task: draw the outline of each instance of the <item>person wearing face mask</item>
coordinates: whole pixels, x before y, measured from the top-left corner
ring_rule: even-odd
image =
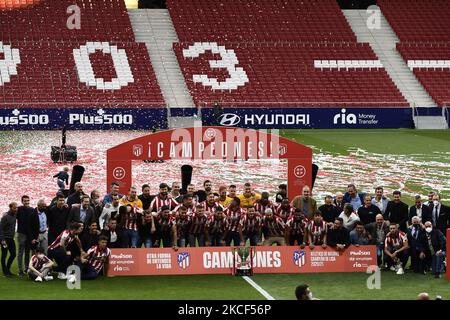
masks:
[[[343,199],[344,196],[342,192],[337,192],[335,195],[333,202],[334,205],[336,206],[337,210],[339,213],[343,211],[344,209],[345,203]]]
[[[411,260],[411,267],[415,273],[424,273],[422,261],[424,257],[423,253],[424,249],[423,244],[423,239],[425,235],[425,230],[422,228],[420,219],[417,215],[412,218],[412,223],[410,227],[408,227],[407,232],[408,242],[410,246],[409,253]]]
[[[54,263],[46,256],[42,248],[37,248],[34,255],[32,256],[28,266],[28,275],[30,279],[36,282],[51,281],[54,277],[48,274],[51,273],[52,267]]]
[[[431,266],[432,272],[436,278],[440,278],[443,270],[443,262],[445,258],[446,254],[446,239],[443,233],[437,228],[433,227],[432,222],[429,221],[425,223],[425,236],[423,239],[423,243],[424,251],[422,256],[426,266]]]
[[[433,203],[430,207],[431,214],[431,218],[430,221],[432,222],[432,226],[435,228],[439,229],[444,235],[446,234],[446,230],[450,227],[450,207],[447,206],[441,203],[440,199],[440,195],[434,193],[433,198]]]
[[[296,299],[300,301],[303,300],[319,300],[315,298],[314,298],[312,293],[308,285],[304,284],[305,285],[300,285],[296,287],[295,292]]]

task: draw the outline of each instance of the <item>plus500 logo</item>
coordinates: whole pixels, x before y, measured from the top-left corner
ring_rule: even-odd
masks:
[[[129,125],[133,124],[133,116],[131,115],[113,114],[115,115],[109,114],[105,114],[102,112],[97,112],[100,114],[98,115],[73,114],[69,114],[69,123],[74,124],[78,123],[80,124],[103,125],[123,125],[121,124]]]
[[[44,125],[49,124],[49,116],[44,114],[42,115],[31,114],[29,115],[20,115],[20,110],[19,112],[17,109],[12,112],[14,116],[1,116],[0,119],[0,125]]]

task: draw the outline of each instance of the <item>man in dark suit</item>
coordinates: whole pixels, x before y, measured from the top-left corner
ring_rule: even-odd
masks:
[[[424,273],[423,264],[423,255],[420,254],[424,251],[423,243],[424,244],[425,231],[422,227],[420,223],[421,219],[417,216],[412,217],[412,224],[407,230],[408,243],[410,244],[409,252],[411,259],[411,267],[415,273]]]
[[[343,226],[343,219],[339,217],[338,216],[335,220],[333,227],[328,230],[327,237],[327,244],[331,247],[335,248],[338,250],[343,250],[347,248],[350,244],[350,239],[348,230]]]
[[[90,197],[86,195],[81,198],[81,205],[74,205],[71,209],[68,216],[67,221],[67,227],[73,222],[83,223],[85,232],[87,230],[91,222],[95,220],[94,211],[90,205]]]
[[[401,201],[401,191],[393,191],[393,201],[389,201],[384,215],[385,220],[388,220],[392,224],[398,224],[399,228],[402,232],[406,232],[407,228],[408,214],[408,205]]]
[[[409,209],[409,213],[408,220],[410,225],[412,223],[412,219],[414,216],[418,216],[421,220],[422,223],[425,223],[427,221],[431,221],[431,212],[428,206],[422,203],[422,200],[420,195],[416,195],[415,198],[415,205],[411,206]]]
[[[443,233],[438,229],[433,227],[431,221],[427,221],[425,224],[425,231],[426,231],[423,243],[424,250],[423,255],[424,260],[426,265],[429,266],[431,265],[432,271],[436,278],[440,278],[443,270],[443,265],[445,257],[446,245],[446,239]]]
[[[56,202],[56,205],[51,206],[47,211],[48,235],[48,244],[51,245],[56,238],[66,229],[68,216],[69,212],[69,208],[66,204],[64,195],[58,195]]]
[[[106,236],[108,239],[108,248],[123,248],[123,236],[122,231],[119,227],[118,225],[117,218],[114,217],[109,220],[107,228],[106,227],[103,231],[102,229],[102,235]]]
[[[68,206],[71,208],[73,204],[80,204],[81,202],[81,198],[86,195],[83,191],[83,186],[81,182],[77,182],[74,186],[75,192],[68,196],[67,201]]]
[[[433,227],[434,227],[440,230],[444,235],[446,234],[446,230],[450,227],[450,207],[447,206],[441,203],[440,199],[440,195],[436,194],[433,197],[433,204],[430,208],[431,216],[430,222],[431,220]]]

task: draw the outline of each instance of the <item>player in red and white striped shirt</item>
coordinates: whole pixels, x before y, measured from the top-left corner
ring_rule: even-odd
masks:
[[[276,206],[277,207],[273,202],[269,200],[269,193],[267,192],[262,192],[261,195],[261,199],[257,200],[256,204],[254,205],[255,207],[256,212],[257,212],[262,216],[264,215],[267,209],[271,209],[275,214],[276,210]]]
[[[41,248],[37,248],[34,255],[31,258],[28,268],[28,272],[29,278],[37,282],[42,282],[43,280],[48,281],[53,280],[53,276],[47,274],[52,270],[53,262],[44,254],[44,250]]]
[[[253,206],[248,206],[246,209],[246,214],[241,218],[240,223],[241,238],[244,245],[247,241],[247,239],[250,239],[250,246],[256,246],[260,240],[261,232],[262,220],[260,216],[256,214],[255,207]]]
[[[179,210],[181,207],[185,207],[187,210],[187,212],[186,212],[188,216],[192,216],[195,212],[195,203],[191,194],[186,194],[182,196],[182,204],[180,204],[174,209],[175,215],[176,217],[178,214]]]
[[[220,206],[221,208],[222,206],[218,203],[220,202],[215,201],[215,197],[213,193],[210,193],[207,195],[207,199],[201,203],[202,206],[205,212],[208,217],[214,213],[216,208]]]
[[[187,214],[188,210],[185,206],[180,206],[177,212],[176,222],[177,234],[177,246],[180,247],[185,247],[189,240],[188,239],[189,232],[191,224],[191,216]]]
[[[216,208],[213,214],[208,217],[208,220],[206,225],[207,229],[208,240],[209,240],[211,246],[221,246],[225,244],[225,234],[228,227],[228,220],[221,206]]]
[[[178,205],[177,201],[171,197],[168,193],[168,189],[169,189],[168,185],[165,183],[161,183],[159,187],[159,193],[153,200],[150,205],[149,210],[152,212],[160,212],[161,208],[164,206],[168,206],[169,210],[170,211],[174,211],[175,209]]]
[[[272,209],[268,208],[265,212],[264,216],[262,220],[262,223],[265,233],[264,232],[265,238],[264,245],[271,246],[276,243],[277,245],[284,246],[286,243],[286,226],[282,219],[278,216],[274,215]]]
[[[305,230],[308,224],[308,220],[305,218],[303,213],[301,209],[295,209],[294,214],[288,218],[286,225],[287,227],[288,242],[292,247],[297,241],[297,245],[302,246],[305,244]]]
[[[96,279],[100,275],[107,275],[107,262],[111,254],[111,250],[107,246],[108,238],[104,236],[100,236],[97,245],[93,246],[84,254],[83,254],[81,259],[82,265],[81,267],[82,271],[81,276],[81,280],[92,280]]]
[[[234,246],[239,246],[241,242],[241,238],[239,230],[240,226],[240,221],[244,213],[243,209],[240,206],[240,199],[236,197],[230,202],[228,207],[224,211],[225,215],[227,216],[228,226],[224,236],[226,240],[226,245],[230,247],[232,240]]]
[[[409,246],[407,236],[404,232],[400,231],[397,224],[391,224],[389,227],[390,232],[386,235],[384,253],[385,251],[385,261],[390,269],[397,272],[397,274],[404,274],[404,268],[408,260],[408,254]]]
[[[177,248],[177,238],[176,219],[170,214],[170,210],[168,206],[163,206],[157,217],[155,221],[157,227],[158,237],[157,244],[160,244],[162,242],[164,248],[170,247]]]
[[[323,220],[322,215],[320,211],[316,211],[313,216],[313,219],[309,223],[306,228],[306,239],[308,239],[308,242],[311,249],[314,249],[314,246],[319,245],[326,249],[327,231],[328,231],[326,222]]]
[[[290,217],[294,215],[295,209],[295,207],[291,206],[289,199],[285,198],[284,198],[280,204],[276,207],[275,214],[276,215],[283,219],[284,222],[286,223]]]
[[[123,238],[125,247],[130,248],[137,248],[138,244],[140,243],[138,227],[139,227],[139,221],[143,221],[142,220],[143,211],[139,208],[135,206],[134,207],[130,205],[126,205],[119,208],[119,216],[118,220],[119,224],[123,227]]]
[[[207,234],[206,235],[207,230],[206,225],[208,218],[204,210],[203,205],[199,204],[196,207],[196,211],[194,215],[193,215],[191,219],[191,223],[188,238],[190,247],[195,247],[197,242],[199,247],[204,247],[206,242]]]
[[[72,252],[69,250],[73,246],[77,246],[77,250],[84,254],[79,236],[83,230],[83,224],[75,222],[70,224],[69,229],[63,231],[56,239],[48,248],[48,256],[50,260],[55,260],[57,264],[58,278],[64,280],[68,278],[66,274],[68,266],[72,264],[75,257],[72,256]]]

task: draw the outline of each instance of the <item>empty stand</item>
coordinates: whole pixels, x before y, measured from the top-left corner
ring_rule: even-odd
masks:
[[[0,53],[5,61],[0,67],[0,104],[10,107],[100,107],[163,107],[165,104],[144,43],[136,43],[128,15],[123,0],[48,0],[46,1],[35,1],[33,5],[18,9],[8,9],[0,10]],[[80,9],[81,29],[72,29],[67,26],[67,19],[78,11],[73,8],[68,10],[75,3]]]
[[[430,42],[443,41],[448,42],[450,39],[450,0],[434,0],[430,1],[416,0],[378,0],[377,2],[390,24],[402,42],[410,41],[413,42]]]
[[[191,51],[195,46],[191,43],[174,44],[174,47],[189,88],[193,94],[196,104],[200,106],[210,106],[216,101],[225,106],[255,107],[262,106],[281,106],[285,107],[312,106],[322,107],[339,105],[346,106],[371,106],[402,107],[408,105],[383,68],[322,68],[315,68],[314,60],[362,60],[377,61],[376,56],[367,44],[350,43],[322,44],[301,43],[277,44],[272,43],[260,44],[217,44],[209,42],[201,44],[205,48],[218,46],[234,52],[237,60],[230,58],[236,69],[240,68],[246,73],[241,79],[236,79],[237,83],[247,79],[246,83],[238,86],[225,86],[226,81],[235,77],[219,61],[225,56],[207,51],[197,57],[191,57]],[[206,78],[218,82],[223,87],[216,89],[199,80]]]
[[[257,0],[219,0],[215,1],[207,0],[168,0],[167,4],[180,41],[200,41],[212,40],[220,42],[237,42],[246,41],[258,42],[309,41],[356,41],[356,38],[348,24],[335,0],[310,0],[306,1],[286,0],[275,0],[271,1]]]

